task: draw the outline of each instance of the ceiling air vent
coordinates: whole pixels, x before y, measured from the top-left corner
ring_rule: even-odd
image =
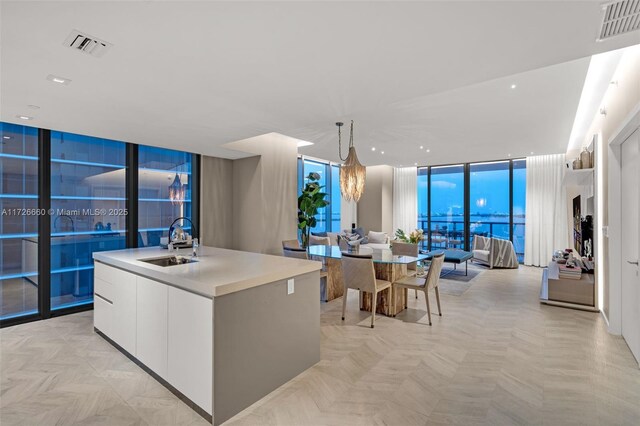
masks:
[[[609,3],[603,6],[604,10],[604,14],[603,21],[598,40],[603,40],[632,31],[640,29],[640,0],[622,0]]]
[[[69,35],[64,42],[65,45],[71,48],[85,53],[95,57],[102,57],[112,46],[112,44],[77,30],[73,30]]]

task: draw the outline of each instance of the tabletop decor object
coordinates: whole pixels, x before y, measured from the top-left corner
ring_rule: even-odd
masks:
[[[397,229],[395,235],[397,239],[401,241],[406,243],[417,244],[424,240],[424,231],[421,229],[417,229],[413,231],[407,236],[405,232],[401,229]]]

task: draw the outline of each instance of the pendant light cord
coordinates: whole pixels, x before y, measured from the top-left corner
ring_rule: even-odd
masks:
[[[344,158],[342,157],[341,144],[341,129],[342,123],[335,123],[338,127],[339,145],[339,156],[341,160],[341,161],[345,161],[348,157],[348,155]],[[353,120],[351,120],[350,133],[349,148],[353,147]]]

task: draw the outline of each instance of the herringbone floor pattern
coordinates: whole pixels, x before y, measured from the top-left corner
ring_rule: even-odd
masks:
[[[368,314],[357,310],[357,293],[350,293],[346,324],[340,321],[341,299],[322,305],[322,361],[227,422],[233,425],[400,425],[448,424],[481,425],[522,424],[637,425],[640,421],[640,370],[622,338],[607,334],[603,320],[596,314],[538,304],[540,269],[522,267],[518,270],[491,270],[476,276],[470,289],[460,296],[442,294],[443,317],[433,316],[433,327],[427,325],[424,300],[410,298],[409,309],[394,318],[377,316],[375,329],[369,329]],[[0,424],[16,424],[206,424],[190,409],[92,332],[91,312],[1,330],[2,342]]]

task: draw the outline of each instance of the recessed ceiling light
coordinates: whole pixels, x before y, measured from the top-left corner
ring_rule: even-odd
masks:
[[[430,151],[430,149],[427,149],[426,152],[429,153]]]
[[[511,154],[508,154],[508,157],[511,157]]]
[[[529,153],[532,155],[535,153],[532,151]]]
[[[376,149],[377,148],[373,147],[372,146],[371,151],[375,151]]]
[[[384,154],[384,151],[381,151],[381,154]]]
[[[517,87],[516,84],[512,84],[510,87],[511,89],[515,89]]]
[[[421,146],[418,148],[422,149],[425,147]]]
[[[22,120],[32,120],[33,118],[33,117],[22,115],[17,115],[16,117]]]
[[[417,162],[413,164],[416,166],[419,164]]]
[[[67,85],[71,82],[71,80],[66,78],[57,76],[50,74],[47,76],[47,80],[60,84]]]

